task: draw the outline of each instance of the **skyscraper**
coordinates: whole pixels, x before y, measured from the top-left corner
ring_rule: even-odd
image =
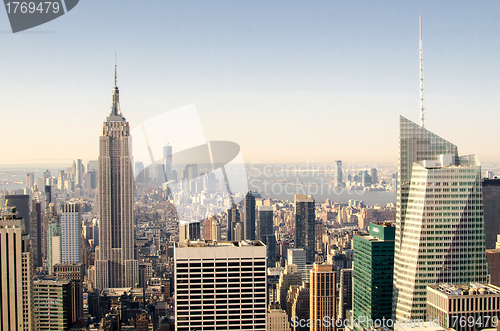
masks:
[[[245,241],[241,242],[199,243],[184,245],[178,242],[174,249],[175,281],[174,289],[176,301],[175,310],[175,323],[177,331],[200,330],[266,330],[266,248],[258,241],[252,242]]]
[[[333,266],[328,264],[320,265],[314,264],[313,268],[310,272],[310,319],[314,321],[310,331],[319,331],[336,330],[335,323],[335,319],[337,315],[336,310],[336,275]],[[326,323],[324,322],[329,320],[331,324]]]
[[[115,85],[113,89],[113,99],[111,113],[103,124],[103,132],[99,144],[100,149],[99,154],[98,193],[100,225],[99,232],[100,243],[98,256],[95,261],[96,271],[96,288],[123,287],[133,287],[138,281],[138,261],[134,259],[134,208],[133,204],[134,194],[134,177],[131,161],[131,141],[129,124],[120,111],[119,96],[119,91],[116,80],[116,64],[115,66]]]
[[[52,203],[52,195],[51,190],[52,192],[52,186],[48,185],[45,185],[44,188],[44,209],[47,214],[47,210],[48,211],[51,201]]]
[[[313,198],[309,196],[295,194],[295,201],[295,248],[303,248],[306,252],[306,263],[314,263],[315,253],[314,246],[315,248],[315,202]]]
[[[370,173],[372,181],[372,184],[377,184],[379,180],[378,179],[378,169],[376,168],[372,168],[371,170],[370,168]]]
[[[71,316],[70,309],[72,300],[71,295],[71,281],[68,279],[63,279],[61,280],[36,280],[34,283],[34,302],[35,330],[51,330],[60,331],[69,330],[71,327]]]
[[[24,231],[24,220],[16,216],[16,209],[13,207],[6,207],[2,212],[0,220],[0,301],[0,330],[32,331],[34,322],[33,319],[33,295],[32,297],[33,285],[32,267],[29,235]]]
[[[60,279],[69,279],[71,284],[70,289],[70,297],[71,299],[69,303],[70,322],[73,323],[79,320],[83,315],[83,281],[85,272],[83,264],[55,264],[54,267],[54,274],[55,278]]]
[[[163,160],[165,171],[166,176],[166,180],[172,180],[171,176],[172,170],[172,146],[168,145],[166,146],[164,146],[163,153]]]
[[[227,240],[230,241],[234,240],[233,231],[234,226],[238,223],[240,222],[240,213],[236,205],[233,205],[229,210],[228,208],[227,225]]]
[[[82,226],[81,222],[80,205],[72,203],[64,203],[61,207],[60,227],[61,231],[61,262],[65,264],[74,264],[82,262],[81,253],[82,243],[81,238],[82,232],[81,228]]]
[[[369,223],[369,235],[355,235],[353,238],[353,296],[352,311],[353,317],[357,320],[370,319],[375,320],[390,319],[392,316],[392,304],[394,261],[394,249],[395,229],[393,224],[389,223]],[[368,326],[363,324],[357,327],[360,329]]]
[[[397,201],[393,311],[394,319],[424,319],[426,314],[426,285],[434,283],[448,283],[455,284],[475,282],[487,283],[485,252],[483,211],[481,181],[481,169],[478,159],[474,155],[459,157],[457,147],[407,119],[400,117],[400,148],[398,197]]]
[[[485,239],[487,249],[492,249],[496,247],[497,236],[500,232],[500,181],[499,177],[494,179],[483,179],[482,182],[483,195],[484,215]]]
[[[24,230],[28,235],[31,229],[30,226],[30,195],[5,195],[5,207],[15,207],[17,212],[17,217],[24,219]]]
[[[81,188],[82,188],[82,185],[83,181],[82,177],[84,170],[83,164],[81,159],[77,159],[76,164],[75,182],[75,186]]]
[[[342,187],[343,185],[343,178],[342,165],[342,161],[340,160],[336,160],[338,161],[335,161],[336,166],[335,173],[335,186],[338,187]]]
[[[244,231],[244,240],[255,240],[255,197],[253,193],[249,191],[246,195],[244,201],[244,225],[243,223]]]
[[[34,173],[27,173],[26,180],[26,189],[25,194],[31,195],[32,191],[34,187],[35,183]]]
[[[261,241],[265,244],[267,248],[267,252],[268,264],[270,267],[274,267],[276,262],[276,241],[273,224],[273,207],[265,206],[259,206],[258,209],[257,235],[256,239]]]
[[[47,223],[47,227],[46,236],[47,234],[46,242],[47,246],[46,250],[47,258],[47,267],[49,275],[53,273],[53,266],[56,264],[61,263],[61,232],[60,225],[57,218],[53,218]]]
[[[35,268],[42,266],[42,224],[41,203],[34,199],[31,200],[30,225],[31,229],[30,236],[33,255],[33,263]]]

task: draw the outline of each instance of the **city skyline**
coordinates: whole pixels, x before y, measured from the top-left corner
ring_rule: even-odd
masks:
[[[97,142],[92,138],[99,130],[99,121],[108,111],[110,78],[114,52],[118,51],[122,90],[127,91],[122,103],[133,128],[155,115],[192,103],[197,105],[207,140],[231,140],[241,145],[245,162],[291,163],[311,161],[332,163],[336,160],[385,162],[396,161],[396,134],[385,128],[397,123],[394,119],[399,113],[417,122],[419,118],[419,92],[418,15],[422,13],[426,117],[428,130],[437,130],[453,113],[456,127],[466,128],[473,117],[478,124],[467,129],[467,133],[487,141],[495,139],[496,106],[498,102],[497,23],[494,17],[498,4],[490,2],[478,7],[464,2],[412,5],[393,2],[380,5],[363,2],[364,6],[335,2],[319,2],[314,7],[299,3],[286,4],[278,2],[255,8],[248,3],[198,4],[197,8],[176,4],[149,4],[150,8],[138,8],[110,3],[100,4],[102,12],[92,13],[92,24],[87,24],[94,1],[88,1],[64,17],[29,31],[13,35],[3,34],[6,52],[0,63],[3,78],[0,99],[5,121],[24,124],[23,136],[5,147],[5,153],[11,157],[0,160],[0,164],[66,163],[73,159],[96,160]],[[496,154],[478,140],[465,138],[462,132],[447,126],[440,130],[442,136],[460,145],[465,154],[476,153],[482,162],[498,161]],[[168,19],[163,23],[145,16],[166,13]],[[17,125],[5,127],[2,133],[4,139],[13,134]],[[130,27],[124,18],[136,13],[138,23]],[[8,30],[6,17],[0,20],[0,31]],[[101,36],[102,29],[108,29],[111,35]],[[273,134],[255,135],[256,130]],[[106,14],[111,10],[117,14],[112,17]],[[300,129],[300,140],[295,133]],[[62,155],[60,150],[71,151]]]

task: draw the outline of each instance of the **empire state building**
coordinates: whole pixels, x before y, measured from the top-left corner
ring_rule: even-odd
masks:
[[[119,96],[119,90],[117,86],[116,67],[115,63],[115,85],[113,89],[113,99],[111,112],[103,124],[102,135],[99,139],[99,157],[98,188],[99,218],[100,222],[99,231],[100,242],[95,262],[96,268],[96,287],[101,289],[112,288],[133,287],[138,281],[138,261],[134,259],[134,203],[133,199],[134,181],[131,159],[131,140],[129,124],[120,111]]]

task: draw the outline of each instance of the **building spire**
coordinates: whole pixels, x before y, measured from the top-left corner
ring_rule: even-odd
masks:
[[[116,52],[115,54],[115,82],[113,90],[113,99],[111,115],[121,116],[120,110],[119,99],[119,90],[117,86],[117,61]]]
[[[420,101],[421,121],[421,125],[424,129],[425,125],[425,118],[424,97],[424,83],[423,64],[423,60],[422,39],[422,22],[421,15],[419,15],[419,29],[420,33],[419,44],[419,52],[420,58],[419,56],[420,64]]]
[[[115,85],[113,86],[117,87],[117,56],[115,51]]]

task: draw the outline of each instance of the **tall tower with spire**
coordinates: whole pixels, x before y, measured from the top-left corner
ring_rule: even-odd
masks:
[[[117,86],[117,67],[115,58],[115,85],[113,89],[113,99],[110,113],[103,125],[103,131],[99,141],[99,158],[98,193],[100,225],[99,229],[100,243],[96,260],[96,288],[133,287],[138,281],[138,261],[134,259],[134,226],[133,203],[133,189],[134,181],[130,150],[131,150],[131,140],[129,124],[120,111],[119,96],[119,90]]]

